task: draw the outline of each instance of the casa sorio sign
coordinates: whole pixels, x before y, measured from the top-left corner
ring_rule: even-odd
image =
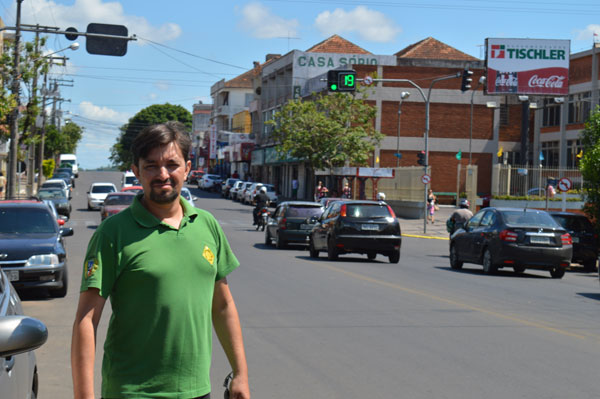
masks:
[[[569,70],[570,40],[538,39],[511,39],[490,38],[486,39],[487,94],[515,94],[550,95],[568,95],[569,87]]]

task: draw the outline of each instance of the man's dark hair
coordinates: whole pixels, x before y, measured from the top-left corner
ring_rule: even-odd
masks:
[[[140,158],[146,158],[151,151],[155,148],[175,142],[182,152],[185,161],[189,161],[189,153],[191,146],[191,140],[189,136],[185,131],[185,127],[182,123],[173,121],[148,126],[141,130],[133,141],[131,147],[131,151],[133,155],[134,165],[139,166],[139,162]]]

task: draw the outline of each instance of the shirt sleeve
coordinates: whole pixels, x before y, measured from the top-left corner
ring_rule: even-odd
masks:
[[[107,298],[110,294],[114,285],[118,258],[116,246],[103,232],[97,230],[94,234],[89,242],[85,258],[80,290],[83,292],[90,288],[98,288],[102,297]]]

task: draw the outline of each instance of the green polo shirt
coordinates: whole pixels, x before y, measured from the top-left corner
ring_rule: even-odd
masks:
[[[105,343],[102,370],[102,398],[192,398],[210,393],[210,369],[212,345],[212,330],[211,309],[215,282],[225,277],[239,265],[220,226],[210,213],[193,207],[184,199],[180,198],[184,213],[180,228],[176,229],[160,221],[142,206],[139,194],[129,208],[107,219],[98,227],[89,244],[85,260],[81,289],[98,288],[102,297],[110,299],[112,311]]]

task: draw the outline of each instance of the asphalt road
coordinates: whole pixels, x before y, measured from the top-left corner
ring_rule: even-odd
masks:
[[[222,225],[242,266],[228,278],[241,315],[250,370],[252,398],[429,398],[503,398],[597,398],[600,357],[600,290],[596,275],[570,271],[560,280],[551,279],[548,273],[532,271],[519,276],[507,271],[494,276],[483,275],[480,266],[466,264],[462,271],[451,270],[447,256],[448,241],[405,237],[403,241],[400,263],[392,266],[382,255],[371,261],[360,255],[341,256],[338,262],[308,258],[308,252],[300,248],[278,250],[264,245],[264,235],[252,229],[250,208],[192,188],[200,199],[196,205],[212,212]],[[65,299],[50,299],[42,292],[27,295],[24,299],[25,312],[46,322],[50,335],[48,343],[36,351],[40,377],[40,399],[71,398],[70,338],[86,244],[100,220],[99,213],[86,211],[85,193],[92,181],[120,181],[117,173],[83,172],[77,182],[70,225],[75,228],[75,236],[67,238],[71,286]],[[213,374],[213,398],[222,397],[221,382],[229,370],[224,354],[215,339]],[[102,353],[101,346],[110,311],[107,306],[100,329],[97,377]]]

